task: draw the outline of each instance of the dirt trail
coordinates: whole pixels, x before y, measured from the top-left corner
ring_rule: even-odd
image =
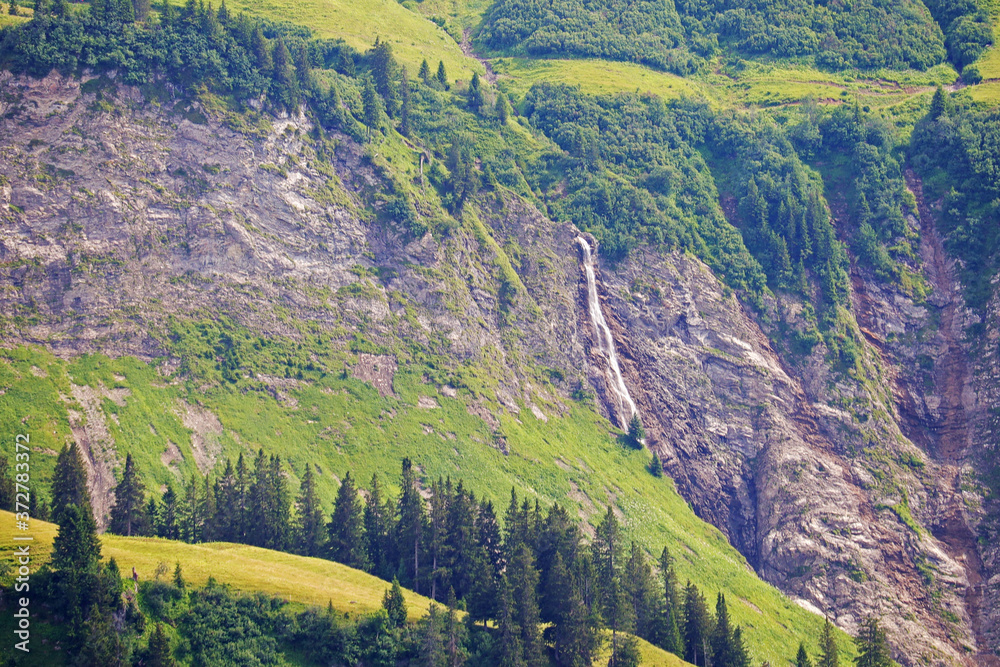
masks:
[[[483,65],[486,72],[485,77],[486,81],[492,85],[496,83],[497,77],[489,61],[476,53],[472,46],[471,39],[471,29],[467,28],[463,30],[462,39],[459,45],[464,55],[475,59]]]
[[[913,172],[908,170],[905,175],[908,187],[916,197],[921,227],[923,257],[927,277],[942,300],[939,331],[943,344],[934,369],[934,383],[941,393],[940,420],[910,425],[920,429],[932,455],[940,466],[938,477],[944,499],[940,516],[931,530],[955,560],[963,565],[968,582],[964,598],[972,632],[980,649],[988,646],[981,627],[984,584],[982,574],[985,568],[978,549],[976,536],[966,520],[961,480],[962,465],[967,458],[970,440],[969,418],[964,399],[965,390],[969,377],[967,353],[961,342],[963,330],[959,315],[962,300],[956,289],[957,284],[953,263],[946,254],[941,237],[936,228],[933,216],[924,198],[921,181]],[[975,662],[984,667],[999,667],[1000,659],[995,655],[983,651],[974,656]]]

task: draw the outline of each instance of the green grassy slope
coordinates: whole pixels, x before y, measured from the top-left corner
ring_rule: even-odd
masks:
[[[134,567],[141,580],[152,579],[159,563],[166,564],[170,573],[175,563],[180,563],[186,581],[196,586],[203,586],[210,576],[220,583],[245,592],[261,592],[298,604],[324,607],[329,601],[338,612],[353,615],[365,614],[380,608],[387,583],[364,572],[322,559],[308,558],[239,544],[217,543],[194,545],[154,538],[130,538],[104,534],[101,539],[104,559],[114,558],[126,577]],[[27,534],[32,536],[33,572],[48,561],[57,525],[34,520]],[[652,667],[681,667],[688,663],[643,640],[639,640],[644,665]],[[14,530],[14,514],[0,510],[0,558],[9,558]],[[427,614],[430,599],[404,588],[409,620],[413,622]]]
[[[56,402],[59,393],[69,395],[69,384],[130,389],[123,405],[104,398],[104,409],[118,419],[105,419],[121,455],[133,451],[151,489],[169,481],[176,485],[191,467],[191,432],[183,427],[172,405],[182,399],[192,405],[200,403],[220,417],[223,429],[218,440],[229,456],[261,446],[289,461],[293,475],[302,472],[307,461],[321,464],[320,491],[329,510],[340,478],[348,470],[365,484],[375,472],[394,487],[403,455],[412,457],[425,484],[441,475],[463,480],[475,493],[492,499],[502,514],[513,485],[521,497],[538,498],[544,506],[558,501],[585,520],[596,523],[612,499],[629,535],[657,555],[665,544],[677,558],[680,578],[695,581],[712,600],[719,590],[725,591],[735,621],[744,625],[754,657],[779,665],[792,656],[800,639],[812,641],[821,621],[757,578],[745,560],[715,528],[697,518],[669,480],[653,478],[647,471],[648,453],[620,447],[609,424],[584,405],[569,404],[561,416],[554,405],[540,405],[548,421],[535,418],[530,409],[496,414],[501,425],[495,430],[468,409],[474,398],[465,388],[454,399],[422,381],[425,370],[418,365],[397,372],[393,385],[397,397],[381,397],[369,383],[327,376],[288,390],[296,406],[280,403],[264,392],[243,392],[221,387],[202,394],[160,376],[156,370],[134,359],[91,356],[67,363],[35,348],[19,349],[0,356],[0,376],[13,382],[3,404],[3,423],[25,422],[37,446],[55,450],[69,436],[67,406]],[[173,550],[187,547],[155,540],[137,542],[129,552],[145,570],[178,559]],[[250,548],[197,546],[190,551],[199,559],[257,557]],[[169,437],[188,458],[176,472],[159,462]],[[53,457],[42,454],[35,457],[35,470],[44,471]],[[502,435],[510,449],[509,456],[489,444]],[[117,557],[118,538],[106,538],[106,553]],[[421,397],[433,399],[440,407],[431,409],[416,407]],[[193,568],[192,575],[206,578],[209,570]],[[37,409],[38,396],[47,397],[44,411]],[[309,600],[325,602],[324,593],[317,592]],[[132,565],[122,552],[121,566]],[[851,651],[845,636],[843,650]]]

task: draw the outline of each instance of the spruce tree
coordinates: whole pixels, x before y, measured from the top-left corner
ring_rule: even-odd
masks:
[[[163,497],[163,501],[156,518],[156,532],[157,536],[169,539],[180,539],[178,524],[178,502],[177,495],[172,486],[168,485],[167,489],[164,493]]]
[[[185,586],[185,582],[183,576],[181,565],[178,560],[175,565],[175,569],[173,575],[173,582],[174,586],[180,590],[184,590]]]
[[[795,667],[812,667],[812,663],[805,649],[804,643],[800,642],[795,660]]]
[[[354,480],[347,471],[339,489],[331,519],[327,525],[328,537],[327,551],[330,559],[358,569],[364,569],[367,561],[363,531],[363,515]]]
[[[427,529],[424,534],[426,542],[426,549],[430,563],[430,599],[437,600],[437,586],[438,580],[442,574],[447,574],[441,567],[444,563],[445,538],[447,529],[447,521],[449,494],[444,492],[442,479],[432,484]]]
[[[398,503],[398,514],[399,518],[396,528],[396,545],[399,552],[399,566],[405,577],[404,581],[411,585],[416,592],[420,593],[421,563],[421,555],[426,519],[424,504],[417,487],[416,475],[409,457],[402,460],[401,483],[401,493]]]
[[[108,528],[109,533],[127,536],[145,536],[150,534],[150,517],[148,516],[144,485],[135,467],[131,454],[127,454],[122,480],[115,489],[115,503],[111,510]]]
[[[499,577],[505,566],[503,540],[499,524],[491,501],[484,500],[480,505],[476,521],[476,527],[479,541],[489,562],[493,569],[495,576]]]
[[[403,627],[406,622],[407,613],[405,603],[405,598],[398,580],[394,578],[391,587],[384,592],[382,605],[386,612],[393,627]]]
[[[66,508],[70,506],[77,506],[89,513],[91,509],[88,487],[87,474],[82,458],[76,444],[65,445],[57,459],[51,485],[52,507],[52,518],[57,523],[61,523],[60,517]]]
[[[475,113],[478,113],[484,104],[484,95],[481,86],[481,82],[478,73],[474,73],[469,85],[466,96],[469,109]]]
[[[178,506],[178,530],[180,538],[189,543],[197,543],[202,541],[205,521],[203,510],[204,506],[201,491],[201,483],[197,476],[193,473],[185,487],[184,494]]]
[[[154,631],[150,636],[144,659],[142,663],[145,667],[176,667],[177,664],[173,657],[168,637],[164,631],[161,623],[157,623]]]
[[[820,654],[817,663],[817,667],[839,667],[839,651],[834,637],[833,628],[829,618],[825,618],[824,624],[820,636]]]
[[[684,657],[684,645],[680,629],[682,624],[681,617],[682,612],[680,594],[678,590],[677,579],[673,564],[673,560],[668,549],[664,546],[659,563],[664,592],[663,623],[662,621],[663,635],[661,639],[661,647],[679,657]]]
[[[460,481],[453,494],[449,496],[444,544],[443,574],[447,586],[454,588],[457,597],[465,598],[475,584],[476,570],[479,566],[476,561],[484,556],[481,545],[477,541],[477,516],[478,504],[473,494],[465,490],[464,484]]]
[[[510,111],[510,105],[505,94],[498,92],[495,107],[495,111],[498,119],[501,126],[505,126],[508,122]]]
[[[390,514],[386,509],[386,505],[381,494],[381,489],[377,474],[373,474],[370,488],[365,504],[363,520],[365,547],[369,571],[385,580],[391,576],[388,555],[391,551],[390,538]]]
[[[521,630],[515,620],[510,588],[505,577],[502,576],[500,586],[501,593],[500,600],[500,611],[498,625],[499,638],[495,647],[495,664],[499,667],[527,667],[524,657],[524,653],[520,638]]]
[[[855,660],[857,667],[892,667],[893,663],[885,633],[880,626],[878,619],[872,615],[861,621],[858,634],[855,638],[858,654]]]
[[[101,559],[101,548],[97,533],[96,523],[88,508],[84,508],[78,505],[66,505],[60,513],[59,530],[53,542],[52,563],[53,568],[60,571],[81,572],[96,572]]]
[[[454,590],[449,589],[447,600],[447,613],[445,619],[444,636],[446,660],[447,667],[461,667],[466,663],[467,653],[465,646],[467,637],[466,628],[459,622],[457,614],[457,602]]]
[[[705,667],[708,663],[709,636],[711,636],[712,624],[705,599],[696,586],[689,581],[685,589],[684,606],[684,629],[683,634],[685,655],[684,660],[698,667]]]
[[[642,448],[645,437],[645,431],[638,413],[631,416],[628,426],[626,438],[631,447],[638,449]]]
[[[634,627],[634,618],[621,577],[623,566],[621,530],[612,508],[609,504],[606,515],[597,529],[592,547],[595,570],[597,577],[596,585],[600,601],[600,612],[606,626],[611,632],[611,663],[617,664],[623,658],[621,652],[624,647],[623,638],[620,633],[632,631]]]
[[[249,543],[248,535],[250,522],[249,515],[250,509],[251,475],[242,451],[238,458],[235,473],[234,500],[233,505],[234,541],[242,543]]]
[[[429,608],[428,615],[423,619],[420,634],[420,649],[419,654],[420,664],[429,667],[446,667],[446,658],[441,631],[441,623],[436,603],[431,602]]]
[[[395,81],[395,72],[397,65],[392,53],[390,44],[377,38],[375,43],[369,54],[369,58],[371,65],[371,71],[376,90],[385,102],[386,113],[391,117],[396,115],[397,93]]]
[[[715,667],[733,667],[734,663],[733,638],[733,632],[729,621],[728,610],[724,594],[720,592],[717,598],[715,623],[712,630],[710,642],[711,652],[711,664]]]
[[[654,617],[657,608],[656,599],[657,593],[651,568],[641,547],[634,540],[631,544],[629,557],[626,562],[623,576],[626,596],[631,607],[631,614],[634,619],[634,628],[635,634],[644,639],[649,640],[652,636],[652,631],[655,625]]]
[[[126,660],[126,649],[114,627],[110,611],[102,608],[95,603],[90,608],[83,629],[84,640],[80,651],[77,656],[78,664],[91,665],[100,665],[104,667],[123,667],[128,664]]]
[[[743,636],[742,628],[737,625],[733,632],[733,639],[732,643],[733,649],[733,667],[751,667],[751,660]]]
[[[307,463],[301,484],[300,493],[296,503],[295,548],[296,552],[302,555],[313,557],[320,556],[323,546],[325,529],[322,510],[318,495],[316,491],[312,465]]]
[[[225,469],[221,476],[216,480],[213,490],[216,510],[212,519],[214,538],[220,541],[229,542],[239,542],[236,503],[236,475],[231,461],[227,460]]]
[[[446,90],[449,88],[447,76],[445,66],[443,61],[439,61],[439,63],[436,74],[436,79],[438,83],[442,88]]]
[[[464,599],[471,622],[483,621],[485,626],[487,619],[496,619],[499,611],[498,597],[497,576],[482,545],[477,545],[477,550],[474,556],[471,569],[472,577],[471,587]]]
[[[379,98],[373,81],[370,76],[366,76],[363,81],[362,98],[363,124],[367,127],[369,137],[371,137],[372,132],[379,129],[382,109],[382,104]]]
[[[273,67],[273,61],[271,53],[271,47],[268,41],[264,35],[260,25],[257,25],[252,35],[251,50],[253,54],[256,68],[263,74],[270,73]]]
[[[283,39],[278,37],[272,55],[273,65],[271,75],[273,86],[272,91],[274,95],[286,109],[291,110],[298,105],[300,97],[300,89],[293,65],[292,57]]]
[[[425,85],[429,84],[431,75],[428,62],[426,58],[424,58],[421,64],[418,72],[418,76]]]
[[[657,453],[654,452],[651,460],[649,468],[650,472],[653,476],[658,478],[663,476],[664,472],[662,462]]]
[[[534,565],[531,551],[526,544],[521,544],[508,566],[508,578],[515,622],[520,630],[520,642],[522,647],[525,663],[530,667],[541,664],[544,656],[544,647],[539,630],[540,617],[537,594],[539,577]]]

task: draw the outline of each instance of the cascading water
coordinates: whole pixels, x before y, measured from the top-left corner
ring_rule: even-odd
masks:
[[[637,414],[637,408],[623,379],[611,331],[603,314],[598,296],[592,248],[585,238],[578,236],[575,241],[580,245],[583,255],[583,264],[587,281],[589,316],[594,327],[599,349],[608,358],[607,385],[616,403],[619,425],[623,428],[627,428],[632,417]]]

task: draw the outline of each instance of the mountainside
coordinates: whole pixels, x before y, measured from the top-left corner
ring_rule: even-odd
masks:
[[[33,483],[44,489],[61,446],[76,441],[85,453],[95,517],[105,527],[126,454],[132,454],[154,496],[261,448],[282,456],[294,488],[307,463],[319,465],[318,492],[328,511],[345,474],[394,480],[401,457],[413,458],[422,486],[449,475],[502,508],[511,494],[565,505],[591,536],[608,506],[650,554],[669,545],[681,577],[728,596],[755,660],[784,665],[802,640],[812,653],[823,615],[852,635],[871,614],[881,619],[899,663],[998,665],[1000,610],[996,441],[1000,378],[995,197],[952,168],[935,166],[908,137],[950,137],[959,161],[987,183],[1000,161],[996,110],[975,97],[990,94],[989,7],[971,3],[964,14],[921,3],[881,9],[902,12],[898,34],[913,36],[912,21],[928,33],[917,55],[886,50],[862,63],[870,35],[852,35],[845,8],[810,4],[801,22],[772,9],[662,4],[639,33],[633,7],[559,5],[556,13],[528,3],[422,5],[461,40],[461,46],[411,8],[380,4],[367,19],[405,15],[412,39],[399,26],[390,38],[410,74],[428,52],[460,78],[396,73],[405,89],[381,91],[377,51],[351,54],[368,36],[338,31],[299,6],[294,20],[350,46],[323,44],[313,53],[316,96],[283,106],[263,91],[244,105],[211,74],[189,88],[166,75],[138,82],[134,64],[33,77],[0,70],[0,414],[5,425],[31,432]],[[522,57],[547,54],[625,60],[653,66],[642,75],[687,91],[668,105],[651,95],[588,96],[587,61],[545,64],[581,90],[536,83]],[[811,81],[747,111],[729,95],[762,95],[771,78],[813,67],[943,67],[852,79]],[[955,69],[972,68],[988,81],[951,97],[930,84],[957,77]],[[456,26],[484,15],[477,41],[493,60],[480,62]],[[644,449],[626,447],[632,400],[645,432]],[[801,58],[788,71],[741,59],[758,53]],[[605,34],[589,30],[590,14],[621,12]],[[958,127],[974,116],[985,138],[975,146]],[[594,293],[589,292],[585,246],[596,248]],[[669,480],[648,474],[650,451],[659,456]],[[817,106],[814,84],[844,92]],[[607,322],[613,348],[593,320],[595,305]],[[883,18],[871,2],[865,31]],[[627,92],[631,79],[600,83]]]

